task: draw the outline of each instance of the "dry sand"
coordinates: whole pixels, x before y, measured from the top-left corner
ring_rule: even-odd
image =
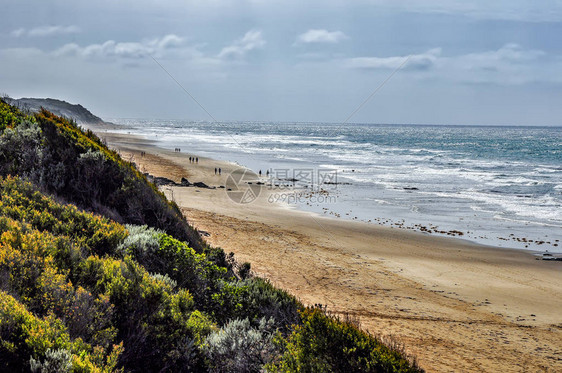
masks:
[[[221,247],[227,252],[234,252],[239,261],[251,262],[252,270],[300,298],[306,304],[325,304],[329,311],[340,313],[347,312],[359,317],[362,327],[382,338],[403,344],[407,352],[416,357],[420,365],[429,372],[562,372],[562,262],[539,261],[524,251],[487,247],[456,239],[439,237],[371,224],[326,218],[273,204],[267,201],[269,190],[264,187],[258,199],[250,204],[238,204],[229,199],[225,190],[165,186],[164,192],[176,201],[190,222],[209,235],[205,238],[212,244]],[[202,181],[212,186],[224,185],[226,175],[238,166],[201,157],[198,164],[189,163],[187,154],[159,149],[140,139],[100,134],[127,159],[136,162],[141,170],[178,181],[185,176],[192,182]],[[214,167],[222,167],[222,176],[214,175]],[[146,151],[147,155],[140,158],[140,150]]]

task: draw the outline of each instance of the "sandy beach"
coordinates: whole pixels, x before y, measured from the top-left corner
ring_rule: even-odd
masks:
[[[237,260],[250,262],[255,273],[268,278],[275,284],[300,298],[306,304],[324,304],[329,312],[351,314],[358,317],[363,328],[385,340],[401,344],[429,372],[562,372],[562,263],[537,260],[529,252],[483,246],[458,239],[434,236],[402,229],[326,217],[300,211],[267,201],[272,191],[263,185],[258,198],[251,203],[242,204],[232,201],[224,188],[226,178],[232,171],[243,172],[237,165],[201,157],[198,163],[189,162],[189,154],[154,147],[151,142],[137,137],[114,135],[98,131],[99,136],[120,153],[124,159],[135,162],[141,171],[179,182],[183,176],[191,182],[202,182],[216,189],[173,186],[163,186],[162,190],[180,206],[188,220],[204,234],[208,242],[236,255]],[[216,175],[214,169],[220,167],[222,175]]]

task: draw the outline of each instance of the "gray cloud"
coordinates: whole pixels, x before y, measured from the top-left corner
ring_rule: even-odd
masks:
[[[359,57],[347,59],[346,62],[347,66],[351,68],[362,69],[395,69],[406,60],[407,56],[394,56],[390,57]],[[441,48],[435,48],[421,54],[411,55],[407,63],[405,64],[404,69],[425,70],[434,66],[441,53]]]
[[[443,58],[439,60],[439,68],[448,79],[468,83],[475,83],[511,85],[519,85],[534,82],[561,82],[556,71],[560,71],[560,64],[550,59],[544,51],[533,49],[526,49],[516,43],[508,43],[496,50],[487,51]]]
[[[45,37],[61,35],[70,34],[75,34],[81,32],[81,29],[78,27],[73,25],[67,26],[57,25],[55,26],[43,26],[29,29],[21,28],[14,30],[10,33],[11,36],[16,37],[28,36],[29,37]]]
[[[472,69],[497,70],[502,66],[510,64],[520,64],[534,61],[547,54],[543,51],[539,50],[526,50],[516,43],[509,43],[496,50],[488,51],[484,52],[467,54],[456,58],[457,62],[463,67],[467,69]]]
[[[507,43],[498,49],[464,54],[453,56],[443,56],[441,48],[435,48],[421,54],[412,55],[403,69],[432,72],[430,75],[419,75],[426,77],[437,78],[449,82],[464,83],[493,84],[506,86],[540,82],[551,83],[561,83],[558,72],[562,69],[561,62],[554,58],[550,58],[544,51],[535,49],[526,49],[515,43]],[[405,60],[407,56],[393,56],[389,57],[360,57],[345,59],[345,66],[352,69],[375,70],[389,70],[398,68]]]
[[[174,34],[168,34],[163,37],[139,42],[117,42],[112,39],[100,44],[93,44],[82,47],[75,43],[70,43],[63,46],[53,52],[53,56],[61,56],[76,55],[85,58],[106,57],[142,58],[148,55],[159,55],[168,49],[179,47],[184,43],[184,39]]]

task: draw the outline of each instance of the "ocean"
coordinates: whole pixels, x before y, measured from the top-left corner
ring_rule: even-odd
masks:
[[[122,133],[136,133],[157,141],[158,145],[170,149],[181,148],[183,152],[234,162],[267,176],[271,182],[283,185],[284,179],[296,179],[297,198],[291,198],[294,188],[288,188],[275,195],[276,202],[285,203],[297,208],[333,217],[457,237],[484,244],[537,251],[562,252],[562,127],[463,126],[247,122],[204,122],[160,120],[113,119],[114,123],[123,125]]]

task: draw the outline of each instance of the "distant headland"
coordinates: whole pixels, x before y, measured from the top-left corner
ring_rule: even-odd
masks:
[[[17,99],[9,98],[5,98],[8,103],[17,107],[25,111],[34,112],[39,112],[42,107],[55,114],[67,118],[75,120],[79,124],[101,124],[105,123],[102,119],[94,115],[90,111],[79,104],[74,104],[61,100],[50,98],[23,98]]]

